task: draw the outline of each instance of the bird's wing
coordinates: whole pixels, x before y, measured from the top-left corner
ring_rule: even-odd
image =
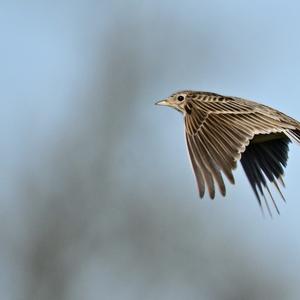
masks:
[[[216,182],[222,195],[225,195],[226,190],[222,175],[223,172],[232,184],[235,181],[232,172],[241,156],[250,142],[255,143],[254,135],[267,140],[256,142],[261,143],[267,142],[268,138],[267,134],[272,134],[272,138],[280,139],[296,128],[296,121],[268,107],[263,106],[251,101],[244,100],[231,97],[215,96],[211,96],[205,101],[201,101],[193,100],[186,104],[185,122],[186,136],[187,146],[199,189],[199,194],[201,198],[204,196],[206,187],[212,200],[215,196],[215,184]],[[251,161],[245,160],[243,166],[247,176],[252,186],[264,184],[261,170],[265,173],[268,171],[265,161],[257,162],[258,166],[258,171]],[[264,155],[271,155],[269,149],[267,149]],[[275,175],[281,176],[283,171]],[[268,174],[266,176],[270,179],[272,175]],[[251,177],[251,172],[255,174]]]

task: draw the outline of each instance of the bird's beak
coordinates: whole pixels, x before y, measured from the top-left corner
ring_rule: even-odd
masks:
[[[155,105],[168,106],[170,105],[168,101],[164,99],[162,100],[161,100],[155,103]]]

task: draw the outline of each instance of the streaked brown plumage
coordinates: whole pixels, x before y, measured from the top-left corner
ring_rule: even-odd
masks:
[[[215,185],[217,185],[222,195],[225,196],[226,190],[222,174],[226,176],[230,182],[234,184],[234,177],[232,171],[236,168],[237,162],[240,160],[244,170],[260,206],[262,205],[261,198],[264,198],[269,213],[271,213],[264,191],[267,191],[278,213],[278,208],[270,191],[267,182],[273,183],[283,199],[278,183],[284,184],[282,179],[288,158],[288,145],[291,140],[300,143],[300,123],[288,116],[276,110],[264,105],[251,101],[235,97],[229,97],[207,92],[195,91],[180,91],[155,104],[170,106],[183,113],[184,118],[187,146],[198,187],[200,198],[204,196],[206,188],[211,199],[215,198]]]

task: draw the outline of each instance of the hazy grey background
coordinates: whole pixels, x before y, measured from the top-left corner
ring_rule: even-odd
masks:
[[[9,299],[88,299],[299,299],[300,240],[299,235],[300,198],[298,194],[300,149],[292,145],[286,179],[288,205],[280,203],[281,217],[263,219],[251,190],[240,169],[236,173],[236,187],[230,187],[226,201],[218,196],[215,201],[199,200],[185,148],[182,118],[176,111],[153,106],[153,102],[177,90],[190,88],[255,99],[280,109],[300,120],[300,59],[300,25],[298,1],[115,1],[13,1],[0,2],[0,79],[1,85],[0,134],[1,138],[0,199],[0,298]]]

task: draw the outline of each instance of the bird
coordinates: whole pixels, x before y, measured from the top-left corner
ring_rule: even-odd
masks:
[[[226,188],[223,177],[225,176],[231,184],[236,184],[233,172],[237,167],[238,160],[240,162],[261,209],[265,206],[272,217],[272,213],[268,200],[272,202],[275,209],[279,215],[279,210],[268,184],[273,184],[283,201],[286,201],[280,187],[285,186],[283,178],[288,159],[289,143],[294,142],[300,144],[300,123],[296,120],[277,110],[254,101],[232,96],[225,96],[211,92],[187,90],[183,90],[173,93],[168,97],[155,103],[157,105],[167,106],[175,109],[183,114],[185,129],[185,136],[187,148],[197,184],[200,198],[204,198],[206,191],[211,199],[215,199],[216,185],[222,196],[226,196]]]

